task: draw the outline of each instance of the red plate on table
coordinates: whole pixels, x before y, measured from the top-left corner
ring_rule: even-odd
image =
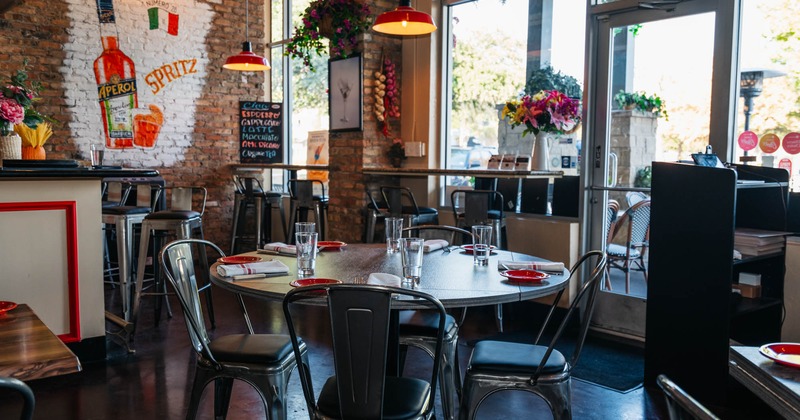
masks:
[[[344,242],[338,241],[318,241],[317,245],[320,250],[337,250],[343,247],[345,247],[348,245]]]
[[[219,263],[226,264],[243,264],[257,262],[261,261],[261,258],[256,256],[225,256],[227,257],[222,257],[217,260]]]
[[[550,277],[549,274],[533,270],[521,270],[509,270],[499,273],[506,278],[511,282],[524,283],[533,283],[540,282],[545,279]]]
[[[342,283],[340,280],[324,278],[305,278],[301,279],[295,280],[290,283],[291,286],[296,287],[312,286],[317,285],[333,284],[337,284]]]
[[[14,309],[18,306],[16,303],[7,301],[0,301],[0,316],[3,316],[7,312]]]
[[[472,254],[473,252],[473,245],[462,245],[461,248],[464,252],[468,254]],[[490,253],[494,253],[496,246],[492,245],[490,245]]]
[[[796,368],[800,368],[800,343],[773,343],[764,345],[759,348],[759,352],[766,357],[782,365]]]

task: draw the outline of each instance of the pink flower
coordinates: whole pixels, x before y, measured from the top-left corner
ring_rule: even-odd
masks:
[[[6,98],[2,98],[0,101],[0,118],[9,122],[16,125],[22,123],[24,119],[24,108],[15,101],[11,99]]]
[[[317,10],[312,10],[310,14],[311,17],[315,19],[319,19],[320,18],[319,14]]]

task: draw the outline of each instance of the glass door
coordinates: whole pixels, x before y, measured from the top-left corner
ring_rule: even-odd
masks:
[[[716,69],[715,53],[721,44],[716,44],[719,13],[710,2],[697,0],[684,2],[639,3],[639,8],[622,9],[617,13],[594,14],[591,42],[595,56],[589,63],[589,113],[586,126],[589,148],[587,158],[587,211],[584,225],[589,249],[606,249],[612,259],[609,280],[604,282],[593,321],[595,327],[631,337],[644,337],[647,288],[646,271],[648,263],[647,233],[649,224],[650,168],[653,161],[691,161],[691,154],[706,151],[706,146],[711,143],[712,99],[715,83],[730,85],[730,76],[715,79]]]

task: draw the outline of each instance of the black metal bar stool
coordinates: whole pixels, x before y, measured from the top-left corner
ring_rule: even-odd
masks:
[[[494,244],[501,249],[507,249],[506,221],[503,207],[504,197],[500,192],[487,190],[456,190],[451,193],[451,200],[454,218],[457,227],[461,227],[469,230],[474,225],[492,225]]]
[[[284,238],[288,238],[287,225],[283,205],[283,194],[279,192],[265,191],[259,180],[253,177],[234,175],[235,189],[233,223],[231,245],[231,254],[235,254],[237,242],[245,238],[253,238],[256,248],[262,248],[264,244],[273,241],[272,228],[272,212],[276,207],[279,211]],[[249,208],[253,210],[256,228],[254,235],[245,233],[247,220],[246,213]]]
[[[325,193],[325,186],[320,180],[304,180],[290,179],[288,184],[290,195],[290,214],[288,243],[294,243],[295,230],[294,223],[308,221],[308,212],[313,211],[320,240],[324,240],[325,236],[328,204],[328,197]],[[317,183],[320,187],[320,195],[314,195],[314,187]]]
[[[430,207],[422,207],[418,205],[410,189],[406,187],[392,186],[381,186],[380,190],[384,200],[387,204],[389,209],[389,214],[394,217],[403,217],[404,221],[404,227],[408,227],[420,225],[439,225],[438,209]]]
[[[365,226],[365,243],[373,243],[374,241],[375,229],[378,222],[386,218],[389,214],[388,204],[384,202],[379,189],[368,186],[365,189],[368,200],[365,210],[366,223]]]

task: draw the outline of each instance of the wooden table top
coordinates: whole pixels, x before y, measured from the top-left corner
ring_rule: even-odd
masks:
[[[0,376],[12,377],[24,381],[81,371],[81,364],[77,357],[38,317],[25,303],[18,306],[0,317]]]
[[[497,251],[490,256],[489,266],[477,267],[473,265],[473,257],[457,248],[449,253],[438,250],[424,254],[420,286],[417,290],[431,294],[440,300],[445,307],[479,306],[533,299],[554,294],[568,285],[568,269],[561,275],[552,275],[542,282],[523,285],[508,282],[498,271],[498,261],[542,261],[542,259],[523,254],[505,251]],[[368,277],[370,273],[386,273],[402,276],[401,254],[386,254],[385,244],[350,244],[340,250],[323,250],[317,256],[315,277],[338,279],[345,283],[352,283],[357,276]],[[298,278],[295,257],[253,253],[245,254],[259,256],[264,260],[275,259],[281,261],[289,267],[289,275],[253,280],[234,281],[216,275],[216,263],[211,270],[213,283],[224,289],[252,297],[280,301],[292,287],[289,283]]]
[[[758,347],[740,346],[730,346],[729,373],[733,377],[785,418],[800,418],[800,369],[780,365],[760,354]]]

